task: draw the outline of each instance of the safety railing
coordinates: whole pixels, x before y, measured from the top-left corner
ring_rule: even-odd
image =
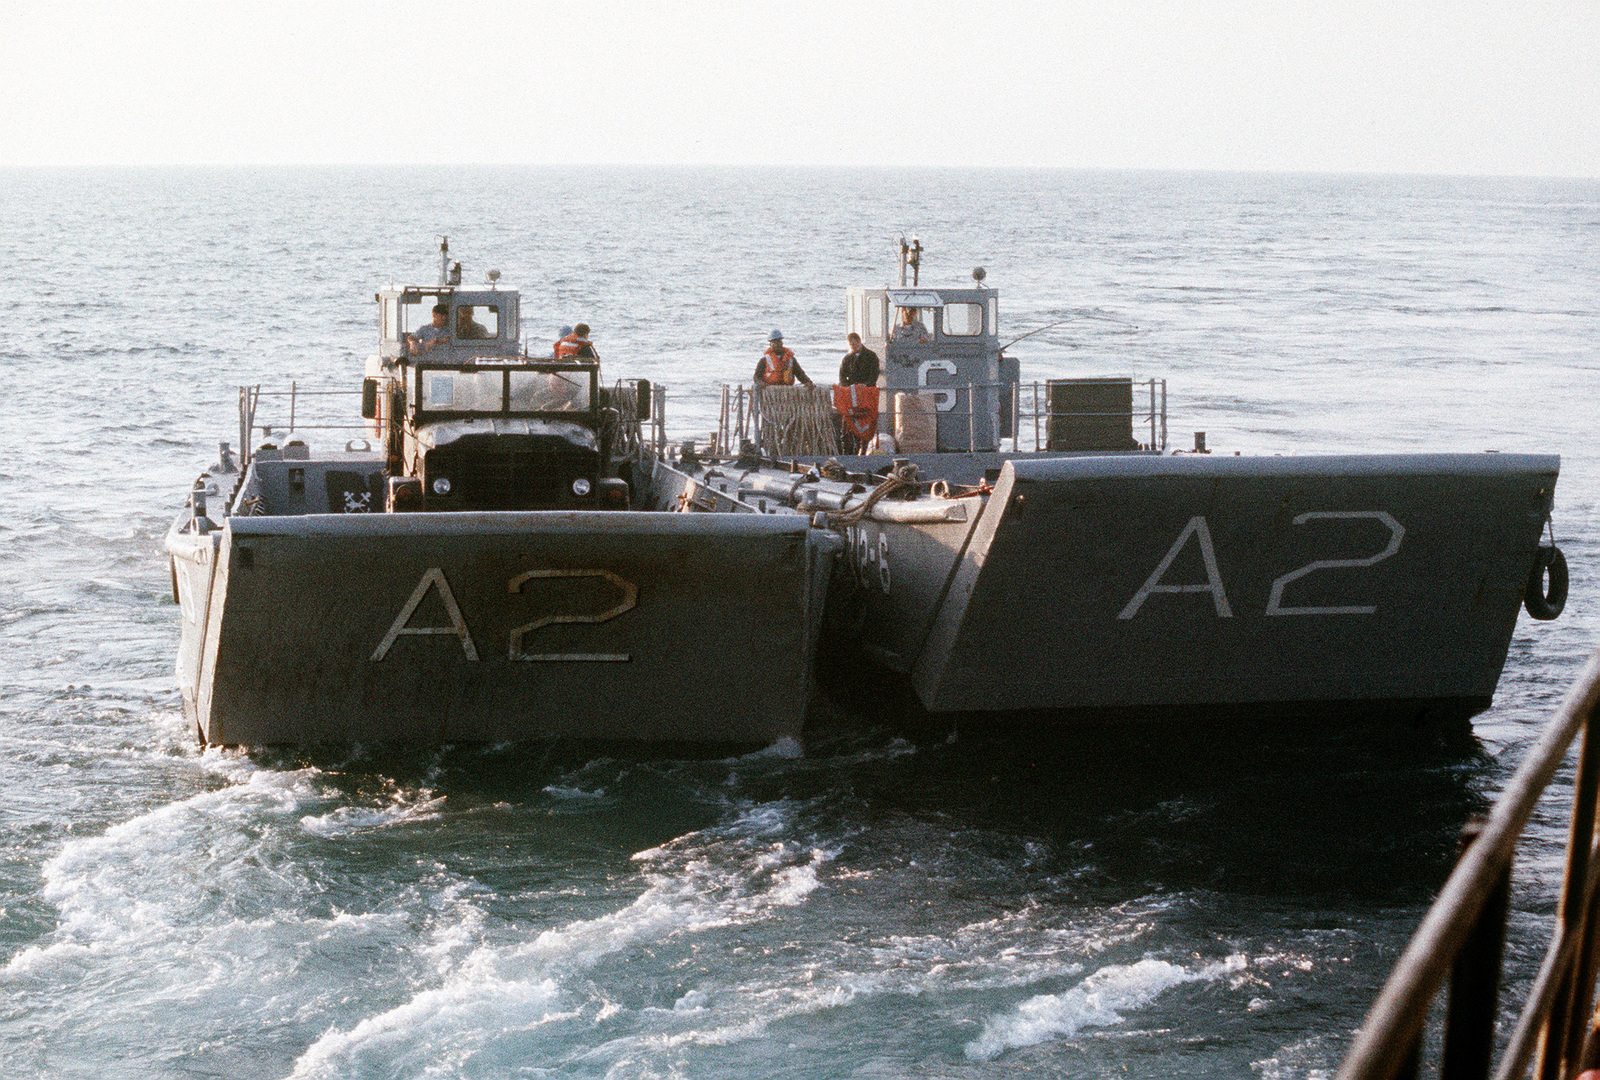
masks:
[[[665,417],[667,389],[657,383],[651,389],[651,400],[647,418],[641,421],[647,434],[642,433],[640,437],[648,442],[658,456],[665,452],[666,440]]]
[[[970,383],[924,388],[922,393],[937,398],[932,422],[939,426],[941,448],[960,450],[990,449],[1005,442],[1016,451],[1062,449],[1138,449],[1164,451],[1168,445],[1166,380],[1080,379],[1025,383]],[[710,450],[714,454],[735,454],[748,444],[773,457],[841,453],[843,427],[833,409],[829,388],[722,386],[718,422]],[[893,432],[894,391],[882,390],[879,430]],[[1094,401],[1096,387],[1126,395],[1126,401]],[[1075,404],[1067,403],[1063,388],[1078,391]]]
[[[1596,806],[1600,780],[1600,733],[1594,729],[1600,698],[1600,652],[1591,658],[1549,724],[1486,817],[1468,827],[1460,859],[1369,1012],[1338,1073],[1338,1080],[1383,1080],[1420,1075],[1423,1036],[1435,998],[1448,979],[1449,988],[1438,1074],[1448,1080],[1502,1080],[1518,1080],[1531,1074],[1542,1080],[1569,1080],[1600,1062],[1600,1046],[1590,1016],[1597,969],[1596,922],[1600,900],[1600,850],[1596,834]],[[1564,880],[1551,940],[1513,1031],[1496,1064],[1493,1059],[1510,880],[1516,845],[1540,798],[1580,734]]]
[[[381,437],[381,429],[372,421],[359,418],[360,390],[306,390],[293,381],[287,391],[264,391],[259,384],[238,387],[239,429],[241,456],[248,465],[258,433],[262,438],[308,431],[336,431],[361,433],[365,436],[346,445]],[[613,439],[616,453],[632,456],[643,442],[661,453],[665,445],[665,387],[656,386],[647,390],[651,395],[648,418],[637,418],[637,384],[620,382],[611,387],[600,387],[601,405],[611,407],[612,414],[602,413],[602,436]],[[281,415],[287,405],[287,420],[258,420],[262,398],[276,405],[275,415]],[[348,421],[328,417],[336,406],[339,416],[356,417]],[[349,399],[330,404],[327,399]]]
[[[944,449],[985,450],[1001,443],[999,431],[1008,430],[1009,447],[1019,450],[1074,449],[1167,449],[1166,380],[1122,380],[1065,380],[1043,383],[972,383],[928,389],[929,395],[942,395],[931,422],[941,427],[940,443]],[[750,444],[775,457],[842,452],[841,427],[825,387],[810,395],[793,395],[777,410],[759,386],[722,386],[719,421],[710,452],[731,455]],[[287,391],[265,391],[259,385],[239,386],[239,437],[242,456],[248,461],[257,437],[308,431],[341,431],[372,434],[372,423],[357,419],[334,421],[325,416],[327,399],[359,399],[360,390],[307,390],[292,381]],[[1052,407],[1052,393],[1069,382],[1079,386],[1087,384],[1119,385],[1130,401],[1112,408]],[[660,451],[666,443],[665,388],[655,386],[644,432],[633,437]],[[1076,445],[1061,433],[1097,429],[1123,432],[1120,445]],[[634,416],[629,384],[619,383],[611,392],[622,416]],[[275,404],[278,417],[287,409],[287,419],[259,420],[258,414],[263,398]],[[883,393],[886,427],[892,431],[893,392]],[[359,410],[340,401],[340,416],[355,416]],[[804,391],[803,386],[778,390]]]
[[[359,420],[359,406],[341,410],[342,414],[356,416],[355,421],[327,422],[321,415],[325,410],[315,408],[330,398],[361,399],[361,390],[305,390],[292,381],[288,391],[263,391],[259,384],[238,387],[239,428],[241,457],[248,464],[257,433],[266,438],[277,432],[287,433],[317,430],[371,432],[371,422]],[[262,398],[287,404],[287,421],[258,422],[256,415]],[[311,407],[316,413],[308,423],[301,410]]]

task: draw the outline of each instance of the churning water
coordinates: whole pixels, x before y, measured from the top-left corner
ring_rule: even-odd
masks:
[[[1593,426],[1600,380],[1600,183],[1521,180],[1045,172],[396,168],[0,172],[0,237],[8,257],[0,419],[0,1048],[7,1076],[170,1077],[1318,1076],[1328,1074],[1449,865],[1457,825],[1496,793],[1597,638],[1600,466]],[[472,282],[492,265],[523,292],[527,336],[540,344],[580,318],[592,325],[610,377],[646,377],[668,386],[671,433],[704,438],[716,385],[746,377],[774,325],[814,373],[829,374],[842,350],[842,288],[889,280],[893,239],[914,229],[929,247],[924,280],[954,283],[984,264],[1010,335],[1069,320],[1016,346],[1027,378],[1113,374],[1168,378],[1175,446],[1202,429],[1217,452],[1548,451],[1564,455],[1553,526],[1574,570],[1568,613],[1555,623],[1520,622],[1495,707],[1465,733],[1105,731],[1015,739],[965,725],[929,736],[897,728],[898,687],[820,705],[805,744],[712,761],[551,745],[244,753],[198,750],[182,720],[171,669],[179,626],[160,538],[192,478],[235,433],[238,383],[354,388],[375,333],[371,292],[391,281],[432,282],[434,236],[447,233]],[[1553,908],[1564,821],[1552,802],[1519,862],[1510,956],[1516,985],[1536,970],[1535,930]]]

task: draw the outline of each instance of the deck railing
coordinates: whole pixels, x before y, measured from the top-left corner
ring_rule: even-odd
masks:
[[[372,422],[360,420],[358,408],[349,408],[347,415],[355,415],[355,420],[333,423],[323,422],[320,416],[315,418],[317,422],[305,423],[301,406],[321,404],[320,399],[339,398],[358,400],[363,396],[360,390],[308,390],[299,388],[297,382],[292,382],[288,391],[262,391],[260,384],[239,386],[239,423],[241,455],[246,464],[250,461],[257,431],[266,438],[277,432],[287,433],[316,430],[372,432]],[[262,398],[287,403],[287,420],[257,423],[257,411]]]
[[[1581,1070],[1594,1067],[1600,1040],[1593,1035],[1590,1014],[1597,971],[1596,908],[1600,898],[1600,848],[1596,842],[1596,804],[1600,781],[1600,732],[1594,729],[1600,697],[1600,655],[1592,657],[1541,736],[1486,817],[1469,828],[1460,859],[1369,1012],[1338,1073],[1338,1080],[1383,1080],[1420,1075],[1422,1037],[1434,999],[1448,978],[1450,986],[1439,1073],[1449,1080],[1488,1078],[1520,1080],[1531,1073],[1541,1080],[1573,1080]],[[1540,798],[1574,742],[1581,734],[1564,879],[1550,944],[1515,1027],[1496,1066],[1493,1054],[1510,879],[1516,845]]]
[[[989,405],[1004,404],[1000,412],[1011,417],[1009,443],[1014,450],[1050,450],[1053,430],[1121,422],[1145,449],[1166,450],[1167,443],[1166,380],[1153,379],[1132,383],[1133,409],[1115,412],[1051,408],[1049,383],[975,384],[938,388],[953,393],[952,407],[937,415],[954,418],[956,428],[967,435],[959,449],[979,449],[979,432],[990,432]],[[775,456],[840,453],[838,424],[825,388],[819,388],[814,401],[784,411],[781,425],[772,424],[758,388],[723,386],[718,428],[711,448],[713,453],[736,454],[747,443]],[[329,423],[325,399],[360,399],[360,390],[307,390],[292,381],[288,390],[263,390],[259,384],[239,387],[239,444],[247,462],[257,437],[308,431],[341,431],[375,436],[372,423],[355,416],[357,409],[339,401],[338,414],[353,419]],[[656,385],[641,441],[660,450],[666,445],[665,389]],[[619,383],[612,393],[619,403],[628,398],[624,415],[634,416],[628,386]],[[257,419],[264,398],[275,405],[273,420]],[[885,393],[882,407],[886,414],[892,410],[892,396]],[[979,401],[979,412],[965,404]]]
[[[927,393],[942,392],[950,395],[949,406],[936,414],[946,419],[943,446],[950,450],[952,423],[958,450],[980,449],[981,436],[992,435],[991,420],[996,418],[1011,431],[1005,440],[1018,451],[1051,449],[1056,433],[1077,427],[1108,429],[1123,425],[1129,444],[1114,449],[1140,448],[1164,451],[1167,446],[1167,408],[1165,379],[1141,380],[1070,380],[1074,382],[1120,383],[1132,392],[1131,408],[1115,410],[1051,407],[1051,383],[973,383],[927,388]],[[764,405],[766,388],[748,385],[726,386],[722,387],[717,429],[710,448],[713,453],[735,454],[747,443],[774,457],[840,453],[839,429],[827,388],[819,386],[802,400],[785,400],[781,411]],[[882,391],[880,429],[893,431],[893,391]],[[802,393],[805,388],[782,388],[792,395]]]
[[[289,390],[275,391],[263,390],[259,384],[238,386],[239,446],[244,463],[249,464],[258,434],[264,438],[309,431],[359,432],[361,437],[345,443],[352,450],[357,442],[369,444],[382,436],[381,427],[359,417],[360,390],[306,390],[291,381]],[[649,419],[642,422],[636,420],[635,385],[619,383],[610,388],[601,386],[602,402],[616,406],[619,418],[610,432],[617,440],[618,450],[631,456],[642,440],[660,452],[665,446],[664,415],[665,389],[654,387]],[[262,398],[276,404],[275,417],[287,410],[287,419],[257,419]],[[332,403],[340,415],[354,419],[329,421],[326,399],[349,399]],[[306,411],[314,413],[307,423]]]

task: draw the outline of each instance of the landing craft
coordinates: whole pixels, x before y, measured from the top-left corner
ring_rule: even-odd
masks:
[[[979,713],[1048,709],[1096,717],[1469,717],[1490,705],[1521,607],[1537,618],[1556,618],[1566,596],[1566,564],[1547,534],[1560,459],[1548,455],[1454,454],[1257,457],[1212,455],[1199,435],[1193,452],[1166,453],[1165,384],[1124,379],[1063,380],[1023,386],[1018,362],[1001,346],[998,293],[978,270],[967,288],[928,287],[919,282],[921,245],[902,241],[899,285],[846,293],[846,328],[884,358],[872,408],[800,385],[728,389],[710,453],[688,446],[639,470],[641,495],[652,506],[680,511],[820,515],[847,542],[829,590],[829,624],[841,650],[905,675],[928,710]],[[876,453],[841,455],[825,424],[795,422],[803,413],[831,410]],[[790,436],[801,429],[824,434],[807,442]],[[1033,450],[1017,450],[1031,427]]]
[[[369,359],[360,398],[369,434],[333,449],[314,448],[293,431],[256,438],[259,388],[240,390],[241,460],[224,443],[218,461],[201,476],[165,539],[183,626],[176,672],[187,714],[203,743],[229,745],[369,740],[419,742],[575,737],[664,741],[766,743],[801,731],[826,581],[839,538],[797,516],[691,517],[631,509],[633,459],[653,395],[647,384],[603,386],[593,357],[530,358],[519,341],[519,293],[499,286],[497,272],[483,288],[464,288],[443,244],[438,285],[378,292],[379,352]]]
[[[919,283],[920,245],[903,244],[899,286],[848,292],[846,325],[884,358],[877,384],[828,389],[776,385],[728,393],[712,448],[666,450],[662,391],[645,383],[603,385],[593,356],[531,357],[520,342],[519,294],[497,282],[467,289],[442,245],[439,284],[378,292],[379,352],[368,360],[359,409],[370,435],[316,453],[299,434],[257,423],[258,387],[240,390],[240,460],[227,449],[199,479],[166,538],[183,626],[177,670],[187,713],[206,744],[581,738],[762,743],[801,732],[823,617],[843,648],[906,676],[928,710],[971,713],[1050,709],[1096,716],[1469,716],[1490,704],[1520,608],[1554,619],[1566,596],[1566,565],[1547,533],[1559,460],[1545,455],[1460,454],[1246,457],[1166,452],[1165,386],[1122,379],[1058,381],[1025,393],[1018,363],[1000,346],[998,293],[976,272],[973,287],[932,289]],[[869,452],[840,454],[845,438]]]

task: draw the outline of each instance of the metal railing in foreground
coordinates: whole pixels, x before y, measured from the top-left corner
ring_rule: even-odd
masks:
[[[1596,842],[1596,804],[1600,781],[1600,732],[1594,729],[1600,697],[1600,652],[1590,659],[1550,723],[1487,816],[1475,828],[1457,864],[1369,1012],[1338,1073],[1339,1080],[1376,1080],[1419,1075],[1422,1037],[1433,1001],[1448,976],[1450,987],[1439,1072],[1450,1080],[1490,1076],[1511,870],[1518,839],[1574,740],[1581,734],[1564,881],[1551,942],[1518,1021],[1493,1073],[1497,1080],[1517,1080],[1532,1073],[1542,1080],[1572,1080],[1600,1042],[1588,1037],[1597,964],[1596,909],[1600,896],[1600,848]]]

